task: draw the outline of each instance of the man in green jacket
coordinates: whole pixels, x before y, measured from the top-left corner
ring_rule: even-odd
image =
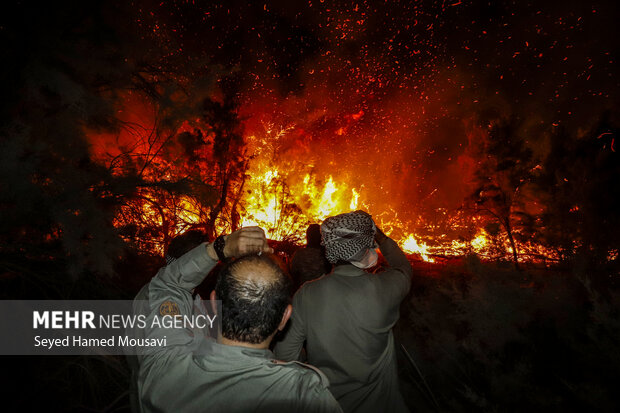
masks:
[[[267,256],[259,254],[273,252],[267,244],[263,230],[257,227],[248,227],[237,231],[210,244],[203,243],[161,269],[148,285],[148,306],[150,310],[144,334],[147,339],[166,337],[166,346],[153,348],[139,357],[140,364],[138,387],[142,411],[149,412],[293,412],[341,412],[340,407],[328,390],[328,381],[318,369],[299,363],[277,362],[268,347],[276,331],[283,329],[291,314],[288,280],[279,267]],[[152,327],[151,320],[162,315],[189,316],[195,313],[196,302],[192,298],[192,291],[205,277],[221,258],[241,257],[226,266],[219,274],[215,291],[211,292],[211,300],[221,300],[221,333],[217,340],[210,339],[196,329]]]
[[[317,280],[304,284],[294,297],[292,318],[286,335],[275,347],[276,356],[284,360],[298,360],[305,340],[308,362],[322,370],[330,380],[330,390],[339,402],[345,412],[406,412],[407,408],[399,391],[394,341],[392,329],[399,317],[399,305],[410,290],[412,269],[406,257],[397,244],[376,227],[370,216],[362,210],[327,218],[321,226],[322,239],[328,260],[336,265],[333,271]],[[363,270],[376,265],[375,239],[390,268],[376,275]]]

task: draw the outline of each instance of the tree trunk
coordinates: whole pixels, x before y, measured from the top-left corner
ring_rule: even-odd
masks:
[[[228,192],[229,178],[224,171],[225,176],[223,182],[219,201],[217,205],[212,209],[209,215],[208,231],[208,235],[209,239],[215,239],[215,222],[220,213],[224,207],[226,203]]]
[[[238,204],[243,194],[243,189],[246,181],[247,175],[243,173],[241,183],[231,207],[231,231],[235,231],[239,228],[240,216],[237,210]],[[245,171],[247,168],[247,162],[246,162],[243,169],[245,173]]]
[[[513,260],[515,267],[515,269],[520,270],[520,268],[518,262],[518,254],[515,241],[513,236],[510,221],[507,217],[504,221],[504,227],[507,233],[508,238],[512,249]]]

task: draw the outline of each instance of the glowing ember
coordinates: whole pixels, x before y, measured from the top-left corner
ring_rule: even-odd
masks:
[[[486,234],[484,230],[480,230],[480,231],[476,237],[471,241],[471,245],[473,250],[478,253],[483,252],[488,246],[487,234]]]

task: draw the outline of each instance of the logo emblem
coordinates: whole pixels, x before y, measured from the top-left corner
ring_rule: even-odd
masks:
[[[159,312],[161,316],[165,316],[167,315],[172,316],[176,316],[180,314],[180,312],[177,303],[176,303],[172,301],[165,301],[160,305],[159,310]]]

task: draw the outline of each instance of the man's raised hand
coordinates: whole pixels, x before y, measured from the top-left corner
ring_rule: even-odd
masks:
[[[227,257],[236,257],[256,253],[272,253],[273,249],[269,247],[263,228],[256,226],[242,228],[226,236],[226,241],[224,249],[224,255]]]

